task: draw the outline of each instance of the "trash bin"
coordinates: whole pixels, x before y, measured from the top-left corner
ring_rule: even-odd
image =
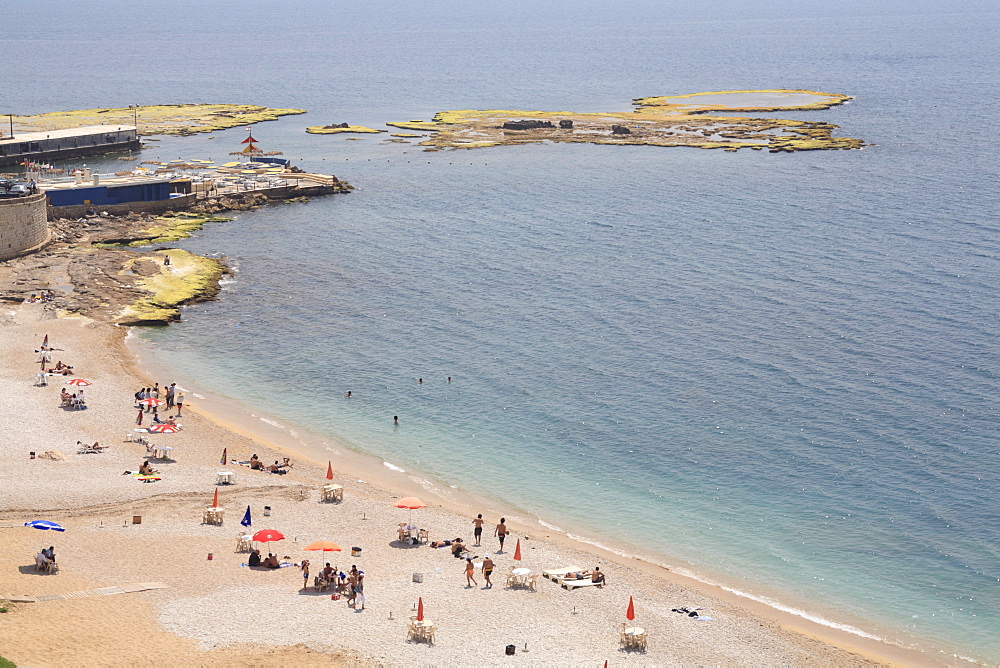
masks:
[[[423,573],[414,572],[412,576],[412,582],[417,583],[423,583]]]
[[[138,515],[134,515],[132,519],[132,524],[134,525],[141,524],[142,522],[142,517]]]
[[[515,654],[516,646],[512,644],[506,646],[505,653],[506,655],[511,656]]]
[[[263,515],[266,516],[270,516],[271,512],[271,508],[269,505],[265,505],[263,511]]]
[[[352,547],[351,550],[351,554],[353,557],[357,557],[361,555],[362,549],[363,548],[357,547]]]

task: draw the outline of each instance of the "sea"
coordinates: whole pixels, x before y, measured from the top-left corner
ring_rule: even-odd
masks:
[[[190,393],[213,392],[284,428],[306,430],[459,489],[508,504],[547,529],[659,563],[827,625],[924,651],[943,663],[953,656],[1000,664],[1000,399],[998,163],[992,140],[1000,78],[1000,10],[994,2],[723,0],[485,2],[219,2],[119,0],[92,3],[5,3],[0,112],[22,114],[82,108],[189,102],[250,103],[309,110],[252,129],[262,150],[278,150],[305,170],[334,174],[356,186],[353,193],[261,208],[209,226],[177,247],[225,258],[232,268],[218,301],[186,307],[180,323],[140,334],[151,356],[168,365]],[[768,114],[837,124],[837,135],[864,139],[864,150],[781,153],[652,147],[544,144],[432,152],[379,135],[307,136],[305,126],[345,122],[378,128],[452,109],[623,111],[639,96],[775,87],[850,94],[852,102],[827,110]],[[141,160],[227,159],[247,134],[243,127],[192,137],[161,137],[142,151]],[[94,169],[121,170],[114,159],[89,159]]]

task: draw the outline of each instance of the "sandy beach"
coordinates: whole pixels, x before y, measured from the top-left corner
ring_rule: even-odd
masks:
[[[625,559],[514,523],[504,551],[500,553],[492,529],[503,509],[439,496],[407,479],[373,475],[378,466],[355,455],[333,458],[334,482],[345,487],[343,503],[320,502],[328,462],[311,460],[287,443],[267,441],[246,424],[230,429],[188,396],[179,434],[148,436],[156,444],[174,447],[170,461],[152,461],[162,479],[146,484],[123,472],[137,470],[148,454],[143,445],[125,440],[136,429],[133,393],[151,383],[136,372],[121,329],[81,317],[63,317],[40,303],[5,307],[0,315],[0,401],[5,436],[0,452],[5,481],[0,488],[0,597],[14,600],[0,619],[0,655],[23,665],[602,665],[830,665],[941,664],[937,660],[824,627],[748,602],[649,564]],[[267,571],[246,568],[247,553],[235,551],[245,507],[253,509],[253,531],[274,527],[287,538],[260,546],[293,564],[309,558],[314,575],[326,561],[345,571],[355,564],[366,573],[366,609],[356,610],[325,592],[304,589],[296,566]],[[470,547],[479,560],[488,552],[496,563],[493,589],[466,586],[462,562],[445,549],[399,544],[395,527],[409,516],[392,502],[406,495],[419,495],[429,506],[413,511],[413,522],[438,540],[460,537],[472,544],[472,517],[482,511],[487,525],[481,547]],[[534,572],[569,565],[606,571],[609,585],[570,591],[540,577],[535,591],[504,587],[519,538],[525,567]],[[74,376],[87,379],[85,411],[60,408],[59,393],[67,378],[51,377],[47,386],[35,386],[37,350],[46,334],[56,350],[51,359],[74,365]],[[637,624],[647,631],[646,651],[621,649],[618,630],[631,595]],[[419,597],[436,628],[435,643],[407,642],[407,629]],[[266,463],[289,456],[294,464],[288,475],[272,475],[220,460],[224,447],[230,460],[247,461],[254,452]],[[33,555],[49,544],[56,547],[58,574],[36,573]],[[226,518],[221,526],[201,523],[216,489]],[[67,529],[62,533],[23,528],[25,520],[55,520]],[[303,547],[317,540],[333,540],[344,552],[305,552]],[[102,454],[77,454],[77,440],[109,446]],[[698,621],[671,609],[697,605],[712,621]],[[103,594],[94,590],[141,584],[157,586],[143,591]],[[235,485],[216,486],[216,473],[224,468],[235,472]],[[29,458],[30,452],[59,451],[66,459]]]

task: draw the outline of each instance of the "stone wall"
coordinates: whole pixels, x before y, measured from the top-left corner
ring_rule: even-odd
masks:
[[[110,205],[78,205],[57,207],[53,206],[48,206],[48,219],[53,220],[60,218],[68,218],[73,219],[84,217],[89,211],[98,212],[107,212],[112,215],[125,215],[132,212],[153,214],[168,211],[176,211],[188,209],[196,202],[196,194],[192,193],[169,199],[150,202],[133,202]]]
[[[0,261],[14,258],[38,249],[48,241],[49,237],[46,208],[46,198],[42,192],[27,197],[0,199]]]

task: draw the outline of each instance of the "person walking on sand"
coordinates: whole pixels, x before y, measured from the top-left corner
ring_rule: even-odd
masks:
[[[471,558],[466,558],[465,573],[467,580],[467,588],[471,588],[479,584],[475,581],[474,576],[475,568]]]
[[[502,517],[497,525],[495,531],[495,535],[499,538],[500,548],[497,553],[502,553],[504,544],[505,538],[508,533],[508,530],[505,524],[505,518]]]
[[[486,588],[488,589],[492,588],[491,577],[494,567],[494,563],[489,554],[485,554],[482,566],[482,571],[486,584]]]
[[[303,590],[309,590],[309,571],[310,561],[303,559],[300,566],[303,576],[304,582],[303,586]]]
[[[480,512],[472,522],[474,525],[474,530],[475,546],[481,546],[481,541],[482,529],[484,521]]]
[[[182,417],[182,411],[184,400],[184,395],[182,391],[178,390],[176,394],[175,402],[177,409],[177,417]]]

